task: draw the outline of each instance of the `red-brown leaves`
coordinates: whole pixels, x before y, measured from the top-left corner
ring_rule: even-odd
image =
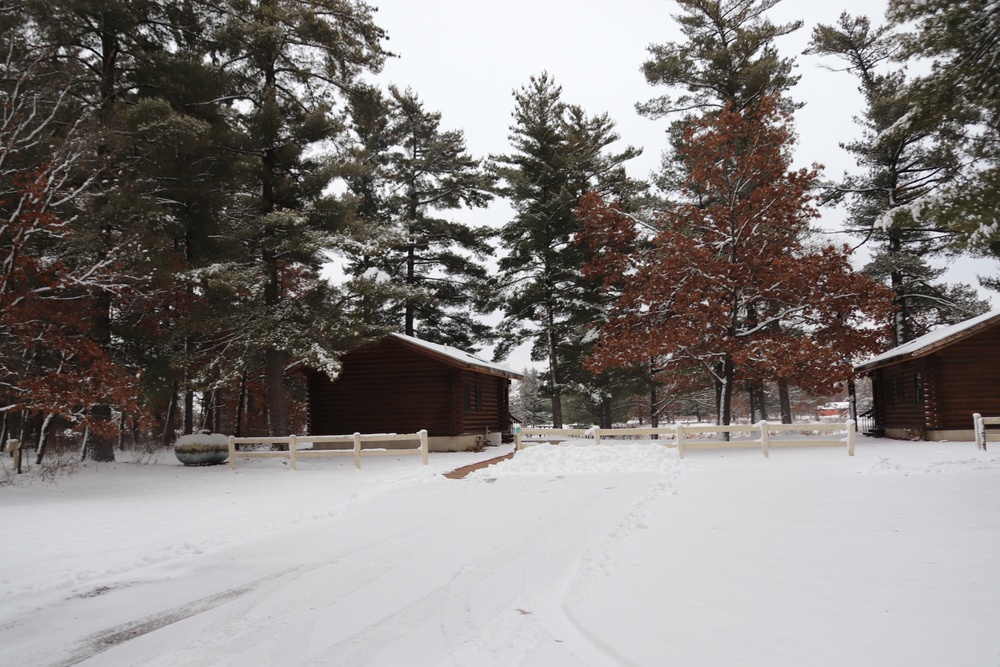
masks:
[[[683,155],[689,174],[686,185],[689,202],[664,212],[658,222],[660,231],[644,251],[635,249],[635,225],[617,208],[592,195],[581,202],[580,211],[587,224],[585,240],[596,254],[587,271],[604,277],[620,291],[610,319],[601,329],[600,344],[587,365],[595,371],[618,366],[638,366],[659,357],[676,366],[698,364],[707,369],[728,358],[736,365],[736,379],[763,380],[784,377],[805,388],[820,390],[849,377],[851,358],[877,350],[883,332],[872,323],[885,321],[892,297],[875,282],[850,270],[846,249],[810,247],[807,241],[810,220],[817,216],[810,192],[816,170],[789,171],[787,156],[792,136],[786,115],[767,99],[757,109],[743,112],[728,110],[688,128]]]

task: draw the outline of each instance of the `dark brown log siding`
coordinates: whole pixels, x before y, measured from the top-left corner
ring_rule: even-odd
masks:
[[[334,383],[324,373],[306,371],[309,400],[309,434],[387,433],[405,433],[427,428],[429,436],[449,436],[504,431],[509,380],[452,366],[414,351],[390,338],[344,356],[342,373]],[[464,408],[464,386],[467,382],[470,387],[472,403],[467,413]]]
[[[995,326],[977,335],[951,345],[935,355],[935,367],[937,372],[936,389],[940,406],[940,429],[972,429],[972,414],[978,412],[986,416],[1000,416],[1000,326]]]
[[[509,383],[508,379],[495,377],[464,370],[460,375],[460,387],[457,401],[462,417],[460,434],[475,434],[505,430],[505,400]],[[466,385],[469,392],[469,405],[466,411],[465,397]]]
[[[928,422],[928,413],[934,414],[934,393],[928,381],[931,375],[927,360],[919,359],[901,363],[879,370],[879,380],[875,385],[880,393],[879,402],[885,409],[883,427],[890,429],[902,429],[910,432],[913,437],[925,438]]]

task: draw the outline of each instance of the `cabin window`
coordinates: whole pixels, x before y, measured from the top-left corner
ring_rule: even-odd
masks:
[[[471,390],[471,384],[467,382],[463,384],[463,398],[464,412],[470,412],[472,407],[471,402],[472,397]]]
[[[924,387],[921,372],[914,372],[914,382],[915,400],[918,405],[924,405]]]

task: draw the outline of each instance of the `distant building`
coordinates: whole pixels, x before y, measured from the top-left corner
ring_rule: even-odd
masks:
[[[985,416],[1000,416],[1000,312],[991,312],[954,325],[938,329],[856,366],[855,370],[871,377],[873,396],[870,432],[874,435],[903,439],[973,440],[972,414],[978,412]]]
[[[411,433],[426,428],[431,451],[461,451],[487,444],[499,444],[502,438],[512,436],[509,396],[510,380],[523,378],[521,374],[451,347],[400,334],[393,334],[378,342],[352,351],[341,357],[342,371],[334,381],[322,372],[297,363],[288,372],[302,374],[306,380],[308,396],[308,431],[310,435],[338,435],[356,433]]]
[[[820,421],[841,421],[849,418],[850,410],[850,406],[848,402],[845,401],[841,402],[831,402],[816,408],[816,418]]]

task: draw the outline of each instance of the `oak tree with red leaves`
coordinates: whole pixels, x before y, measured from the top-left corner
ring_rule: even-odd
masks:
[[[631,218],[594,195],[581,203],[580,213],[587,223],[586,241],[595,254],[586,268],[588,275],[602,277],[607,289],[619,291],[609,321],[600,327],[600,342],[587,364],[594,371],[617,367],[638,368],[656,358],[665,372],[700,370],[715,381],[719,424],[730,424],[733,392],[738,383],[782,379],[814,392],[827,392],[852,377],[851,359],[878,351],[887,332],[876,323],[886,323],[893,296],[875,281],[851,270],[848,249],[810,243],[810,220],[817,216],[810,190],[817,169],[789,170],[790,120],[773,99],[764,98],[758,108],[738,111],[728,107],[716,116],[692,123],[684,134],[680,155],[689,175],[684,185],[688,201],[661,213],[649,242],[636,244],[640,232]]]
[[[38,459],[44,454],[47,427],[56,421],[104,437],[117,426],[105,420],[95,420],[93,409],[103,397],[122,411],[137,414],[140,377],[116,364],[91,335],[93,313],[88,297],[93,290],[116,291],[118,269],[114,255],[87,256],[74,252],[75,215],[93,180],[80,165],[90,150],[77,136],[67,89],[48,73],[45,58],[16,60],[9,56],[0,66],[5,85],[0,92],[3,113],[0,119],[0,415],[7,431],[8,415],[39,419]]]

